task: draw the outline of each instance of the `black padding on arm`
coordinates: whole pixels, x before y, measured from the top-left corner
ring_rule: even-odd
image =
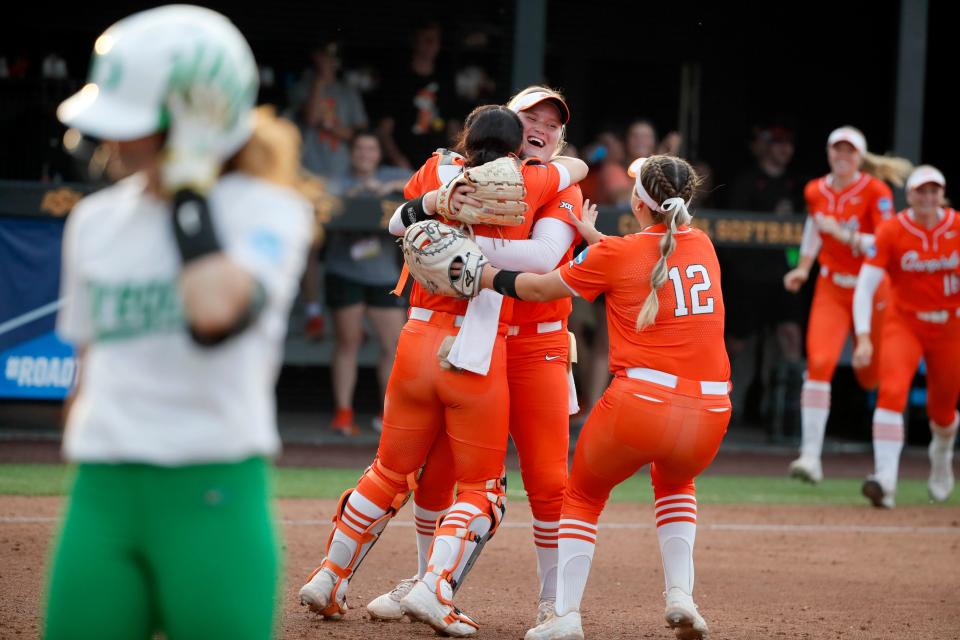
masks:
[[[181,189],[174,197],[173,223],[176,242],[184,265],[209,254],[219,252],[222,248],[216,234],[213,223],[208,203],[206,198],[189,189]]]
[[[401,214],[401,220],[405,228],[415,223],[427,220],[431,217],[426,212],[423,205],[423,201],[424,195],[420,197],[410,200],[402,205]]]
[[[513,271],[501,270],[494,276],[493,283],[494,290],[503,295],[519,299],[516,289],[516,280],[521,272]]]

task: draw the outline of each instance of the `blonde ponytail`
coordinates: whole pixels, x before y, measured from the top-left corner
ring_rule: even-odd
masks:
[[[227,164],[226,171],[238,171],[278,185],[294,189],[314,206],[315,217],[314,244],[320,244],[323,239],[323,224],[330,219],[332,211],[339,203],[338,199],[329,194],[322,180],[302,169],[300,162],[301,137],[298,128],[290,121],[277,116],[273,106],[259,106],[255,111],[253,134],[248,141]]]
[[[650,280],[651,290],[644,302],[636,320],[636,330],[640,331],[654,323],[659,310],[658,292],[667,279],[667,260],[676,248],[675,235],[679,227],[689,225],[692,220],[688,207],[701,180],[689,163],[678,157],[660,155],[650,157],[643,163],[638,180],[638,187],[642,186],[644,191],[656,202],[661,203],[657,210],[650,210],[655,220],[660,216],[667,228],[659,244],[660,256],[652,271]]]
[[[907,178],[914,168],[911,162],[905,158],[888,155],[879,155],[868,152],[863,154],[861,169],[877,178],[891,183],[898,187],[903,187]]]

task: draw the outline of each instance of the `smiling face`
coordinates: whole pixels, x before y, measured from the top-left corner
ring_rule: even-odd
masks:
[[[844,141],[840,141],[828,147],[828,161],[834,176],[841,179],[851,177],[859,169],[862,159],[860,154],[851,143]]]
[[[563,127],[559,109],[551,101],[547,100],[523,111],[518,114],[524,127],[523,136],[522,155],[526,157],[538,157],[542,159],[549,159],[555,155]]]
[[[907,200],[911,207],[918,213],[924,215],[933,213],[943,203],[944,188],[934,182],[930,182],[911,189],[907,193]]]

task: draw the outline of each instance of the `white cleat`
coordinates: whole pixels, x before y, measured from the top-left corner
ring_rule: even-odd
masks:
[[[895,507],[895,488],[884,487],[882,483],[873,475],[867,477],[862,486],[861,491],[864,496],[868,498],[873,506],[877,508],[891,509]]]
[[[819,483],[823,478],[821,459],[815,458],[801,456],[801,457],[793,461],[789,466],[789,476],[796,478],[808,483],[815,484]]]
[[[322,616],[327,619],[338,620],[345,614],[348,608],[346,602],[347,580],[341,580],[337,575],[327,568],[320,568],[312,574],[305,585],[300,589],[299,594],[301,605],[305,605],[313,612]],[[335,601],[331,600],[331,595],[334,591],[336,585],[336,594]]]
[[[670,628],[674,629],[676,638],[680,640],[702,640],[708,637],[708,628],[703,618],[699,613],[696,605],[690,595],[675,587],[670,589],[666,595],[665,619]]]
[[[553,613],[535,627],[528,630],[524,636],[524,640],[584,640],[580,612],[572,611],[559,617]]]
[[[928,450],[931,467],[928,483],[928,494],[934,501],[941,502],[948,500],[954,488],[955,483],[952,465],[953,457],[954,437],[946,441],[933,435]]]
[[[441,634],[457,637],[467,637],[475,635],[479,628],[478,624],[454,606],[441,602],[437,594],[433,592],[423,580],[418,580],[407,595],[401,601],[405,615],[413,620],[426,623]],[[447,581],[438,578],[438,588],[443,590],[445,599],[450,603],[452,596],[452,589]]]
[[[549,618],[555,615],[555,602],[547,600],[548,601],[541,601],[538,606],[538,610],[535,625],[538,626],[542,624]]]
[[[391,621],[404,619],[404,611],[401,601],[410,591],[417,581],[416,577],[401,580],[390,592],[377,597],[368,604],[366,608],[372,619],[384,621]]]

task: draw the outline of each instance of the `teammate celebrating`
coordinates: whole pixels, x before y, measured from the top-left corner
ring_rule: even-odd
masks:
[[[797,293],[807,280],[814,261],[819,258],[820,271],[810,312],[807,336],[807,369],[801,395],[801,417],[802,439],[800,456],[790,464],[790,475],[817,484],[822,478],[821,454],[830,405],[831,381],[844,344],[852,328],[852,297],[863,256],[873,246],[875,226],[893,215],[892,193],[884,179],[901,186],[911,167],[907,160],[869,154],[863,133],[846,125],[835,130],[828,136],[827,155],[832,172],[808,183],[804,192],[809,214],[805,225],[799,265],[784,276],[784,285],[788,291]],[[854,369],[859,382],[867,390],[877,386],[877,366],[872,365]],[[875,326],[880,325],[887,300],[887,288],[885,284],[877,293],[873,318]]]
[[[543,303],[515,301],[506,341],[510,409],[509,430],[519,455],[521,474],[533,516],[533,534],[540,584],[537,622],[542,622],[554,606],[556,578],[558,524],[568,466],[569,434],[569,414],[576,411],[569,360],[569,346],[566,322],[572,307],[569,298]],[[496,266],[543,274],[570,260],[578,238],[572,221],[579,219],[583,201],[579,186],[573,183],[535,213],[530,240],[505,240],[477,237],[478,244]],[[563,144],[564,129],[569,121],[569,109],[561,94],[543,86],[529,86],[510,100],[507,106],[518,114],[523,124],[523,157],[551,159],[558,156]],[[436,442],[413,495],[418,553],[418,578],[424,571],[436,523],[453,502],[454,483],[448,442]],[[411,198],[438,186],[459,161],[449,154],[438,154],[408,183],[405,195]],[[366,608],[373,618],[393,621],[403,617],[401,601],[415,582],[415,578],[402,580],[392,591],[371,601]]]
[[[508,425],[508,398],[504,339],[510,322],[511,302],[487,295],[473,313],[465,301],[433,294],[416,282],[412,291],[410,318],[401,335],[394,367],[387,389],[384,425],[377,456],[356,487],[342,496],[324,561],[300,591],[301,601],[325,617],[338,618],[346,611],[345,597],[348,580],[389,520],[404,503],[438,435],[447,435],[457,489],[456,501],[437,527],[426,572],[403,599],[404,611],[444,633],[460,637],[474,635],[479,625],[454,607],[451,596],[485,542],[495,531],[502,515],[504,491],[502,477]],[[469,117],[460,150],[464,152],[464,167],[472,167],[520,151],[523,127],[516,114],[502,107],[480,107]],[[586,174],[586,165],[579,160],[559,159],[547,165],[525,161],[522,170],[529,210],[536,210]],[[437,191],[432,191],[400,207],[389,225],[392,232],[402,232],[404,226],[437,213]],[[522,239],[529,236],[532,220],[526,219],[523,224],[503,227],[473,226],[476,235]],[[478,339],[464,340],[458,359],[456,338],[469,331]]]
[[[873,424],[875,471],[863,484],[863,494],[877,507],[894,507],[899,458],[904,442],[903,415],[911,383],[922,356],[927,364],[928,413],[932,438],[928,450],[931,466],[928,486],[930,497],[937,501],[947,501],[954,487],[952,460],[958,425],[957,405],[960,398],[960,378],[957,374],[957,364],[960,360],[960,218],[954,210],[943,206],[945,180],[940,171],[928,164],[917,168],[907,180],[907,199],[910,207],[877,229],[875,251],[866,259],[859,275],[854,296],[854,319],[857,337],[854,361],[859,367],[878,360],[882,373]],[[889,274],[894,302],[883,325],[883,349],[874,357],[871,339],[871,304],[877,288]]]
[[[565,490],[560,523],[556,613],[526,633],[527,640],[583,639],[579,606],[592,562],[600,515],[612,489],[650,462],[655,498],[655,513],[666,587],[666,620],[680,638],[704,638],[708,630],[693,601],[693,550],[696,528],[695,477],[709,465],[721,444],[730,416],[728,359],[723,346],[724,311],[718,262],[708,236],[690,226],[689,204],[700,180],[687,162],[676,157],[656,156],[635,161],[630,171],[637,178],[630,205],[643,231],[623,237],[604,237],[563,267],[544,275],[503,271],[484,264],[480,276],[482,286],[522,300],[545,301],[576,295],[592,300],[602,293],[606,295],[611,342],[610,361],[615,378],[587,420],[577,444],[571,473]]]
[[[49,638],[147,638],[151,636],[266,639],[274,635],[280,562],[269,499],[267,458],[279,451],[273,396],[290,306],[295,295],[311,235],[309,204],[292,189],[298,182],[299,137],[295,127],[265,111],[254,112],[258,74],[252,52],[240,32],[223,15],[198,7],[179,5],[147,10],[117,22],[96,40],[90,83],[60,106],[57,116],[67,125],[109,142],[123,168],[134,175],[81,201],[69,217],[64,234],[62,291],[64,303],[57,330],[79,349],[84,371],[69,412],[63,454],[78,465],[50,576],[45,635]]]

